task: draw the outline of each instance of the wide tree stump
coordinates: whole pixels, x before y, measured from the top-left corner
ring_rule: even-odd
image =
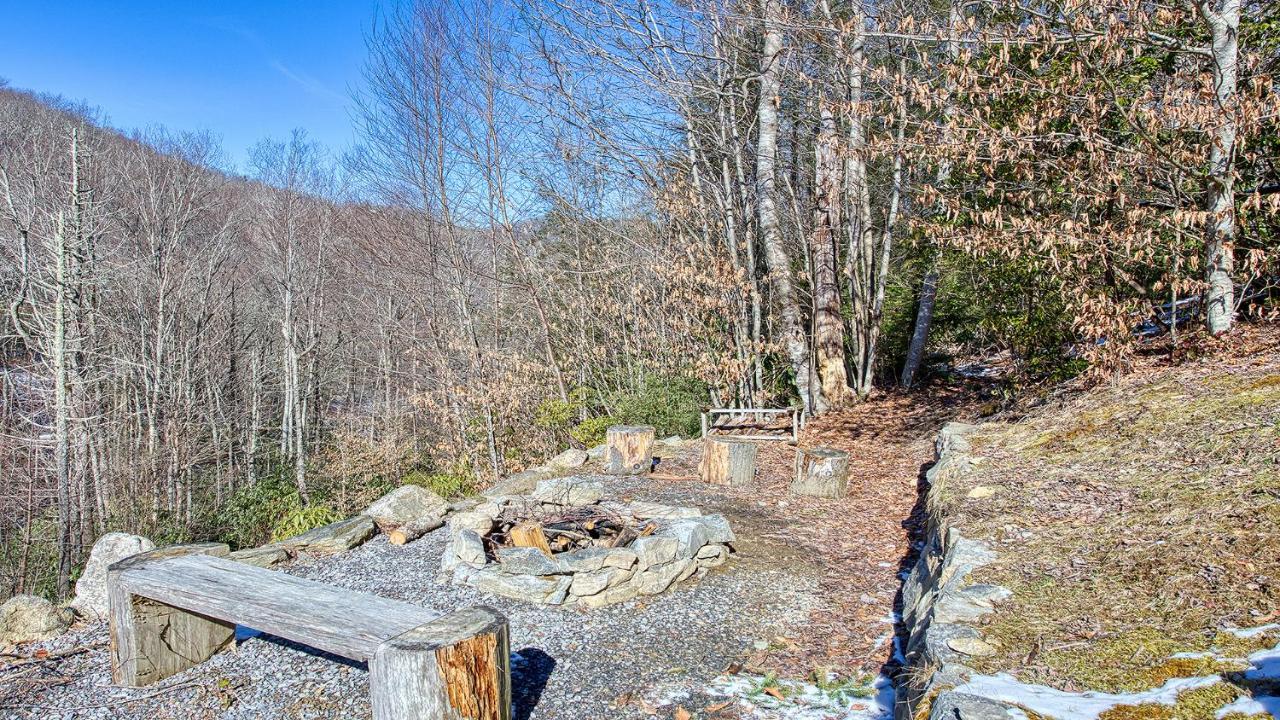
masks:
[[[790,488],[791,493],[828,498],[841,498],[847,495],[847,480],[849,457],[848,453],[830,448],[817,447],[807,449],[797,448],[795,470],[795,478]]]
[[[606,471],[611,474],[630,474],[647,472],[651,469],[653,460],[653,447],[655,436],[655,428],[651,426],[619,426],[611,426],[607,432]]]
[[[476,607],[448,615],[382,643],[369,663],[371,700],[374,720],[401,720],[412,718],[447,720],[511,720],[510,653],[507,621],[502,615],[487,607]]]
[[[699,470],[702,480],[708,484],[725,485],[736,487],[750,487],[754,480],[758,447],[755,443],[724,437],[708,437],[704,442],[704,451]]]

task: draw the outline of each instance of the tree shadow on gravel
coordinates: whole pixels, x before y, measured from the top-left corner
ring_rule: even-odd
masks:
[[[556,660],[540,648],[526,647],[511,654],[513,720],[528,720],[538,703],[556,664]]]

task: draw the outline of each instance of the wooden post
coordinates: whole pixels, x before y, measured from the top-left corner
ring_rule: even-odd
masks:
[[[709,484],[724,485],[735,487],[749,487],[754,481],[758,446],[752,442],[737,441],[730,437],[708,437],[704,442],[704,453],[699,467],[699,471],[703,481]]]
[[[790,488],[790,493],[830,498],[843,498],[847,493],[848,453],[830,448],[819,447],[806,449],[797,448],[796,461],[796,476]]]
[[[606,471],[611,474],[630,474],[648,472],[652,465],[652,450],[655,437],[655,428],[651,426],[611,426],[607,432],[607,449]]]
[[[369,663],[371,700],[374,720],[511,720],[510,655],[507,619],[495,610],[482,606],[457,612],[435,620],[382,643]]]

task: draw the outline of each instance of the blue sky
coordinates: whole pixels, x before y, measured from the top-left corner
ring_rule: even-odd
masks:
[[[377,0],[227,0],[223,2],[197,2],[182,0],[0,0],[0,75],[16,88],[59,94],[101,109],[111,125],[125,130],[160,124],[174,130],[211,130],[222,138],[225,153],[234,167],[244,170],[248,147],[263,137],[286,138],[294,128],[302,128],[337,154],[354,142],[350,111],[350,91],[359,85],[365,38],[380,4]]]

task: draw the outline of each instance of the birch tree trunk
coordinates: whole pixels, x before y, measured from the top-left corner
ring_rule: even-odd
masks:
[[[1211,334],[1218,335],[1229,331],[1233,327],[1235,307],[1233,279],[1234,261],[1233,254],[1236,230],[1234,183],[1234,155],[1237,137],[1236,102],[1238,58],[1238,35],[1241,11],[1241,0],[1203,0],[1196,5],[1210,31],[1214,97],[1218,122],[1212,133],[1206,193],[1206,209],[1209,214],[1205,243],[1206,261],[1206,327]]]
[[[779,122],[778,105],[781,88],[781,55],[782,51],[781,4],[779,0],[764,0],[762,18],[763,44],[759,76],[760,92],[757,105],[758,134],[756,151],[757,226],[773,288],[774,298],[780,309],[778,332],[795,375],[795,384],[806,413],[812,413],[814,409],[808,345],[792,280],[790,261],[782,240],[776,198],[776,159]]]
[[[51,345],[53,359],[55,404],[54,455],[58,512],[58,535],[57,539],[58,557],[57,584],[59,596],[66,596],[70,589],[70,577],[72,562],[71,534],[73,517],[70,493],[70,352],[68,347],[69,283],[69,252],[67,244],[64,214],[58,212],[53,238],[54,282],[53,335]]]
[[[871,198],[867,169],[867,144],[864,95],[866,17],[862,8],[856,5],[849,24],[852,35],[848,51],[849,63],[847,89],[848,121],[847,148],[845,160],[845,183],[846,201],[851,209],[847,230],[849,246],[846,263],[853,311],[852,321],[853,369],[852,387],[860,397],[870,393],[874,352],[871,334],[874,314],[877,247],[872,223]]]
[[[901,384],[907,388],[911,388],[922,363],[937,296],[938,272],[935,264],[931,266],[924,276],[919,296],[915,323],[901,377]]]

